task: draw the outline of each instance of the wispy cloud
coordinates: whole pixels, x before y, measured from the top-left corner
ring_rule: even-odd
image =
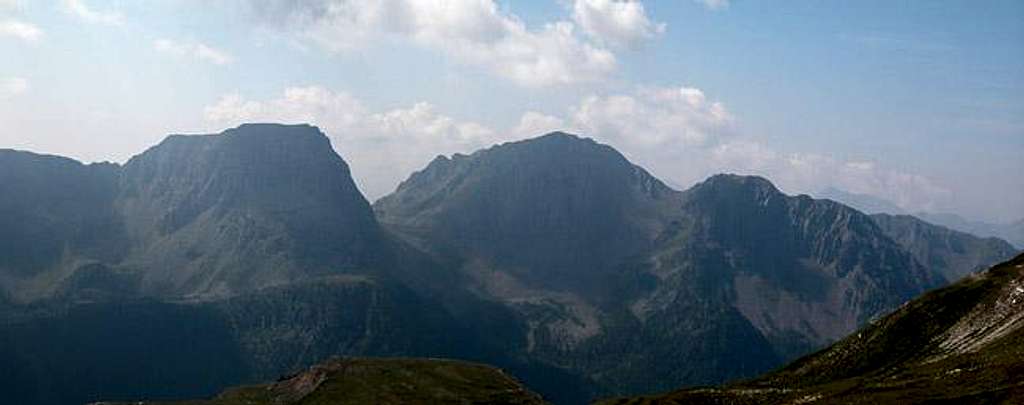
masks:
[[[0,79],[0,98],[8,98],[20,95],[26,93],[30,88],[30,83],[27,79],[20,77],[9,77]]]
[[[43,35],[43,31],[34,24],[29,23],[13,19],[6,19],[4,20],[0,20],[0,36],[7,36],[30,42],[38,40]]]
[[[125,19],[121,13],[116,11],[98,11],[91,8],[81,0],[64,0],[63,5],[63,10],[68,13],[77,17],[89,23],[119,26],[124,25]]]
[[[730,0],[693,0],[696,2],[703,5],[706,8],[710,10],[722,10],[728,8],[730,4]]]
[[[202,43],[185,43],[167,39],[159,39],[154,42],[154,49],[160,52],[178,57],[186,58],[191,58],[218,65],[225,65],[233,62],[234,58],[229,54],[222,50],[214,48]]]

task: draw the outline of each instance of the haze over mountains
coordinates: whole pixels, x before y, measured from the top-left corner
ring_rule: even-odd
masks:
[[[607,395],[641,394],[687,385],[716,383],[757,375],[836,340],[920,294],[1012,256],[1016,250],[1004,241],[980,238],[904,217],[871,216],[836,202],[782,194],[765,178],[718,174],[683,192],[670,188],[608,146],[562,132],[499,145],[467,155],[439,157],[371,206],[357,189],[344,162],[317,128],[306,125],[247,124],[216,135],[172,136],[124,164],[83,164],[64,158],[0,150],[0,310],[6,327],[0,332],[0,360],[7,366],[0,384],[20,404],[55,404],[98,400],[167,399],[213,395],[226,385],[268,380],[337,355],[434,356],[484,361],[505,368],[550,400],[569,403]]]
[[[845,204],[869,214],[912,215],[929,223],[943,226],[955,230],[983,237],[992,237],[1006,240],[1019,248],[1024,247],[1024,218],[1008,223],[993,223],[969,220],[955,214],[949,213],[918,212],[912,214],[894,203],[871,195],[852,193],[830,187],[817,193],[817,197],[831,199]]]

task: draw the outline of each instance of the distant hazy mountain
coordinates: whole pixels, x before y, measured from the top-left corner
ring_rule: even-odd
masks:
[[[356,188],[345,163],[318,129],[307,125],[249,124],[214,135],[172,136],[124,164],[83,165],[70,159],[0,150],[0,365],[0,387],[7,400],[22,404],[65,404],[99,400],[168,399],[214,395],[225,386],[271,380],[337,355],[451,357],[491,363],[508,370],[554,402],[575,404],[602,394],[632,394],[753,376],[831,342],[919,294],[1007,254],[1004,246],[898,219],[884,221],[831,201],[782,194],[765,178],[717,174],[684,192],[672,189],[606,145],[560,132],[467,154],[437,158],[371,207]]]
[[[1013,223],[999,224],[968,220],[956,214],[942,213],[916,212],[914,216],[927,222],[981,237],[996,237],[1007,241],[1019,248],[1024,248],[1024,218]],[[911,214],[890,201],[869,195],[852,193],[830,187],[816,194],[817,197],[830,199],[847,205],[869,214],[907,215]]]
[[[868,214],[874,214],[883,213],[897,215],[906,214],[906,211],[894,203],[881,198],[866,194],[852,193],[832,187],[829,187],[815,194],[816,198],[830,199],[847,205]]]
[[[967,274],[984,269],[988,266],[1018,253],[1017,249],[1004,240],[992,237],[980,238],[970,234],[931,224],[913,216],[903,215],[876,214],[871,216],[884,232],[911,252],[919,262],[942,273],[949,282],[958,280]]]
[[[720,387],[683,390],[664,395],[644,398],[607,400],[609,404],[676,403],[683,404],[765,404],[824,403],[834,404],[941,403],[973,404],[1020,403],[1024,400],[1024,381],[1020,377],[1024,345],[1024,255],[975,276],[969,277],[949,287],[928,293],[822,351],[805,357],[780,370],[747,382]]]
[[[1024,249],[1024,218],[1015,222],[1004,224],[998,224],[976,221],[971,221],[954,214],[942,213],[926,213],[922,212],[914,215],[926,221],[953,229],[985,237],[995,237],[1003,239],[1011,243],[1020,249]]]

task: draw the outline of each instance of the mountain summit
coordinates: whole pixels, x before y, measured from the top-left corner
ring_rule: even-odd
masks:
[[[502,144],[472,154],[439,157],[373,206],[383,226],[456,268],[471,280],[469,290],[498,301],[518,314],[529,327],[523,338],[525,355],[581,373],[607,392],[658,390],[672,380],[685,384],[704,384],[753,375],[841,337],[876,316],[946,281],[939,273],[921,264],[867,215],[834,202],[784,194],[763,177],[717,174],[683,192],[671,189],[607,145],[565,133],[552,133],[538,138]]]
[[[371,266],[382,238],[369,205],[353,182],[347,164],[332,150],[329,140],[319,129],[306,125],[247,124],[216,135],[170,136],[160,144],[131,159],[124,167],[118,202],[128,230],[138,245],[125,265],[145,269],[143,283],[146,288],[177,293],[229,293],[334,272],[346,272]]]

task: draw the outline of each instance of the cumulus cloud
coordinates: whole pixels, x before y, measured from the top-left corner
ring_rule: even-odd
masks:
[[[706,8],[710,10],[721,10],[729,7],[730,3],[730,0],[693,0],[696,2],[703,5]]]
[[[437,50],[465,64],[481,67],[521,85],[535,87],[593,81],[600,79],[615,69],[617,64],[615,55],[604,46],[585,40],[576,25],[569,21],[553,21],[531,29],[517,16],[501,11],[493,0],[458,0],[446,1],[424,0],[315,0],[299,3],[253,1],[252,7],[267,20],[296,29],[308,38],[329,50],[339,52],[361,48],[374,41],[386,38],[409,40],[422,47]],[[642,22],[650,23],[637,4],[624,7],[611,8],[609,12],[595,11],[587,16],[594,33],[606,33],[617,41],[647,34],[634,32]],[[652,24],[647,30],[655,32],[661,28]],[[644,20],[638,21],[637,11]]]
[[[159,39],[154,42],[154,49],[160,52],[180,57],[189,57],[218,65],[224,65],[233,62],[233,57],[224,51],[209,46],[202,43],[184,43],[168,39]]]
[[[125,24],[125,19],[123,15],[116,11],[98,11],[93,9],[81,0],[64,0],[63,5],[63,9],[65,12],[75,16],[89,23],[119,26]]]
[[[10,77],[6,78],[0,79],[0,98],[8,98],[23,94],[29,90],[30,84],[27,79],[19,77]]]
[[[502,140],[494,130],[478,123],[459,120],[438,112],[431,103],[419,102],[407,107],[380,111],[371,111],[358,99],[344,92],[338,92],[316,86],[287,88],[280,97],[264,101],[248,100],[239,95],[227,95],[205,109],[206,120],[220,128],[232,126],[245,122],[266,122],[309,123],[317,125],[331,137],[335,148],[351,165],[354,177],[368,198],[374,199],[394,190],[398,183],[413,172],[422,168],[435,156],[460,152],[467,153],[493,144]]]
[[[526,138],[557,131],[580,132],[568,127],[564,119],[534,111],[528,111],[522,115],[516,127],[511,130],[511,134],[518,138]]]
[[[35,25],[25,22],[13,19],[0,20],[0,36],[8,36],[31,42],[37,40],[43,35],[43,31]]]
[[[654,23],[648,17],[641,2],[632,0],[576,0],[573,5],[573,19],[584,31],[587,35],[601,43],[607,44],[614,47],[631,47],[656,36],[664,32],[666,25],[662,23]]]
[[[668,145],[685,148],[705,146],[718,141],[721,136],[730,134],[732,118],[722,103],[709,100],[700,89],[684,87],[642,88],[632,93],[587,97],[569,111],[574,126],[587,133],[606,138],[611,142],[646,148],[660,148]]]

